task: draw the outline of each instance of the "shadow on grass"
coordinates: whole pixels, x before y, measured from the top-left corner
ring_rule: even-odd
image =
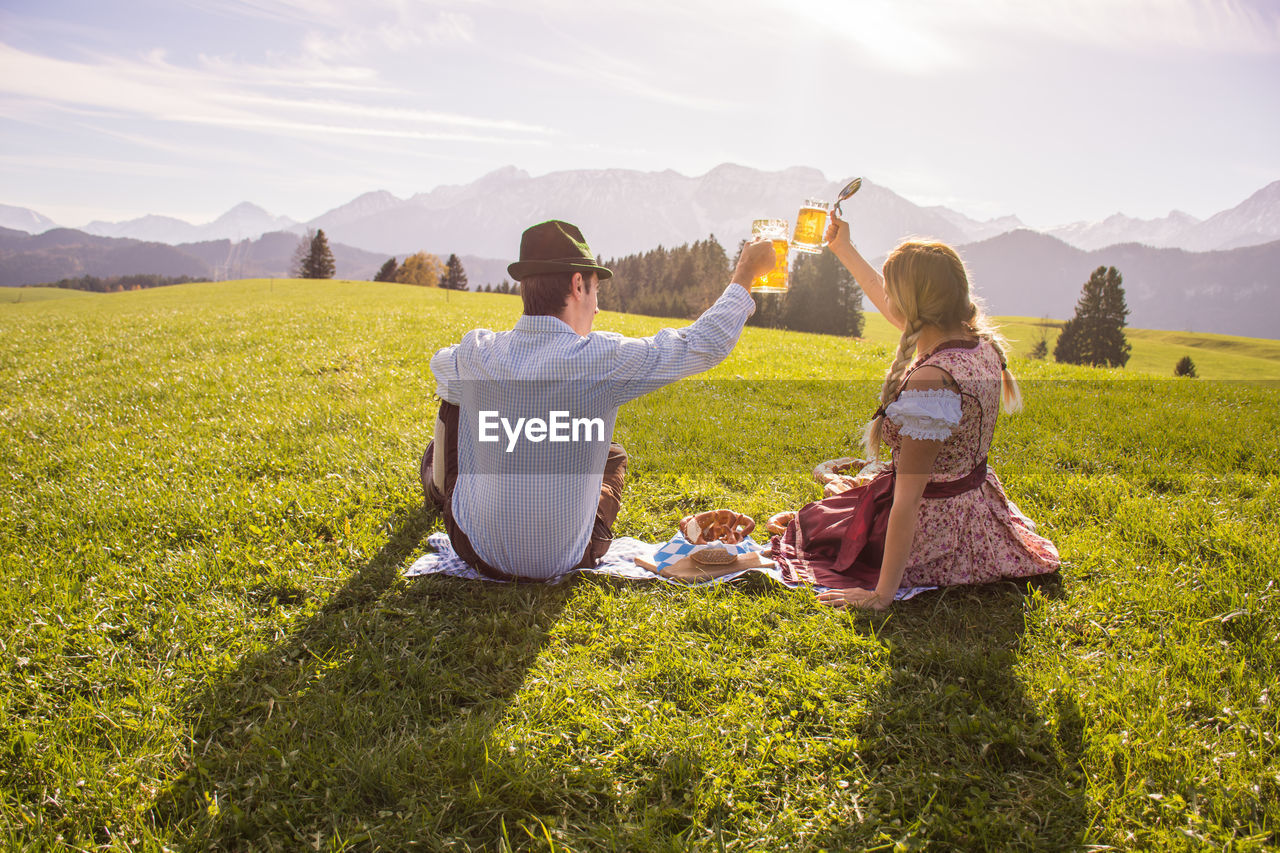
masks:
[[[836,826],[814,842],[816,848],[832,849],[958,849],[1079,849],[1088,826],[1080,767],[1082,722],[1078,708],[1056,705],[1049,721],[1025,691],[1017,668],[1026,609],[1035,606],[1034,587],[1048,598],[1060,594],[1057,579],[953,588],[906,603],[878,627],[878,637],[889,646],[889,674],[860,729],[858,755],[869,781],[862,791],[849,791],[858,798],[859,823]]]
[[[400,584],[400,568],[431,528],[435,515],[419,507],[407,507],[387,521],[392,533],[381,550],[292,635],[268,651],[243,662],[231,675],[196,701],[191,764],[158,800],[153,813],[157,821],[189,848],[279,850],[380,846],[412,826],[427,831],[433,823],[457,821],[447,812],[468,807],[456,797],[486,765],[485,734],[520,687],[569,595],[568,586],[496,585],[429,577]],[[498,815],[476,815],[477,831],[492,838]]]

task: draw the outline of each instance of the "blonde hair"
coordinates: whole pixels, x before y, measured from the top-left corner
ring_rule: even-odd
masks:
[[[963,326],[995,346],[1002,363],[1002,403],[1006,413],[1021,409],[1021,396],[1016,380],[1006,366],[1007,343],[996,328],[984,315],[980,301],[971,296],[968,277],[963,262],[953,248],[940,242],[912,240],[902,243],[887,258],[883,270],[886,294],[905,322],[898,347],[881,392],[881,406],[865,430],[863,441],[867,454],[873,460],[879,456],[885,407],[895,399],[912,361],[920,334],[927,324],[947,329]]]

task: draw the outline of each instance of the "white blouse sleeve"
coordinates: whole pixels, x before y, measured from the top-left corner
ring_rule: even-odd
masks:
[[[915,439],[942,441],[948,439],[961,421],[961,395],[945,388],[924,390],[904,390],[897,399],[885,407],[885,416],[899,426],[901,434]]]

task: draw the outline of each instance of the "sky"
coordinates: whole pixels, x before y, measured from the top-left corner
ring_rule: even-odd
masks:
[[[510,164],[536,176],[560,170],[620,168],[699,175],[726,161],[768,171],[810,165],[830,179],[859,174],[920,204],[944,204],[978,219],[1013,213],[1035,228],[1116,214],[1153,218],[1177,209],[1202,218],[1235,205],[1280,176],[1280,3],[1275,0],[612,0],[0,0],[0,203],[31,208],[66,226],[160,214],[206,223],[243,200],[304,221],[368,191],[383,189],[402,197],[471,181]]]

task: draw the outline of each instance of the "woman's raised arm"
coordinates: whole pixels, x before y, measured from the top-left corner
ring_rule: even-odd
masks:
[[[882,276],[864,259],[851,242],[848,223],[831,212],[825,238],[828,247],[852,275],[867,296],[880,313],[900,331],[904,326],[904,321],[890,305]]]

